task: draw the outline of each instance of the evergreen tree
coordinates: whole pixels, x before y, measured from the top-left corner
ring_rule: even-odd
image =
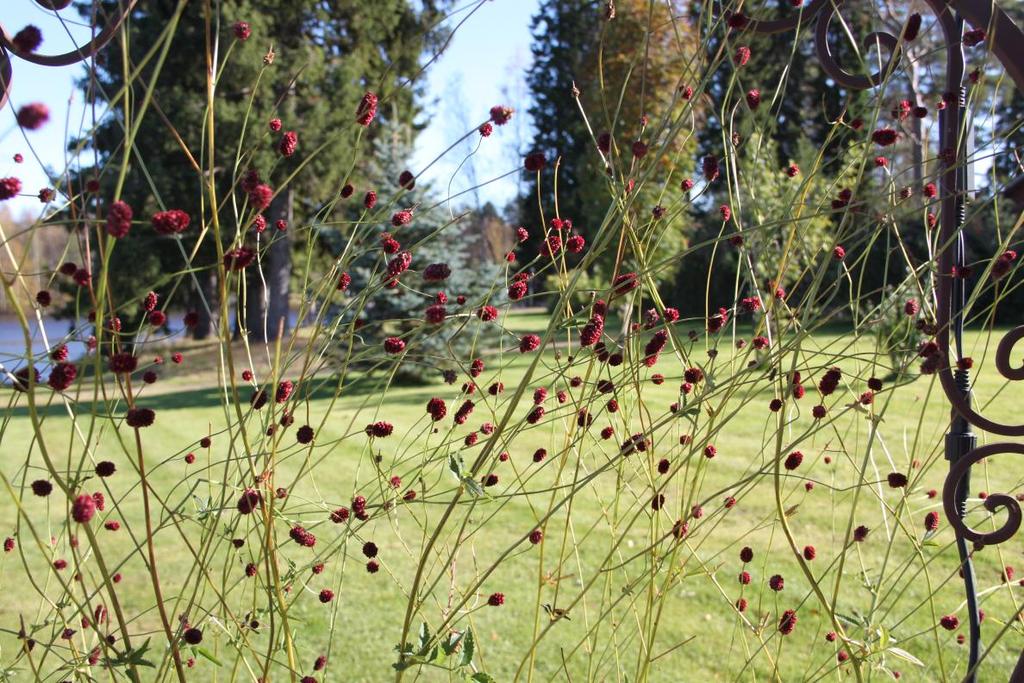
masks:
[[[418,73],[424,52],[438,47],[442,32],[436,24],[448,0],[382,0],[371,3],[350,0],[328,3],[312,0],[243,0],[219,5],[220,15],[213,17],[223,64],[216,90],[216,165],[220,219],[224,241],[250,230],[251,211],[241,211],[244,193],[230,200],[244,174],[254,168],[263,181],[278,189],[289,179],[287,190],[278,193],[265,215],[269,228],[260,241],[263,278],[254,271],[249,276],[246,317],[250,334],[262,338],[264,324],[271,339],[276,336],[279,320],[287,323],[292,249],[302,248],[312,210],[337,197],[343,182],[360,182],[362,160],[353,116],[363,92],[372,89],[382,97],[378,120],[411,123],[418,112],[410,79]],[[154,77],[157,96],[138,128],[133,155],[121,195],[141,220],[162,209],[180,208],[192,216],[192,228],[178,245],[175,238],[156,237],[151,230],[134,230],[114,252],[116,288],[130,292],[142,284],[167,280],[186,266],[182,253],[195,250],[200,223],[209,222],[210,202],[202,193],[203,178],[191,159],[207,165],[200,153],[206,140],[206,36],[203,3],[187,4],[162,69],[157,75],[151,59],[139,72],[126,94],[137,106]],[[104,117],[88,142],[101,160],[95,168],[81,168],[79,183],[97,177],[102,199],[111,196],[118,174],[103,171],[111,161],[119,162],[126,118],[123,98],[115,96],[125,87],[121,41],[109,44],[92,80],[81,81],[87,98],[101,107],[109,97],[112,115]],[[128,62],[133,69],[153,46],[174,15],[177,1],[154,0],[136,5],[129,21]],[[216,290],[214,246],[208,237],[198,247],[187,299],[167,302],[204,313]],[[288,130],[298,134],[297,152],[283,157],[278,148]],[[235,22],[246,21],[250,35],[243,39],[233,35]],[[206,317],[196,329],[197,337],[207,334],[213,321]],[[377,125],[363,132],[363,143],[376,136]],[[93,2],[80,4],[83,15],[91,15]],[[280,131],[268,128],[272,118],[283,121]],[[112,13],[116,3],[103,2],[102,9]],[[285,232],[274,229],[279,220],[288,223]]]
[[[518,214],[532,236],[519,250],[524,260],[540,254],[547,221],[554,217],[556,201],[560,217],[572,219],[574,227],[589,239],[603,222],[612,196],[636,178],[631,176],[634,143],[641,142],[652,155],[670,139],[654,165],[657,171],[635,190],[639,195],[631,204],[629,222],[649,221],[652,210],[661,202],[670,177],[676,185],[689,171],[690,165],[683,136],[670,137],[669,125],[690,104],[678,96],[678,87],[687,81],[692,43],[687,23],[676,20],[683,12],[684,2],[650,4],[644,0],[619,0],[610,11],[610,3],[587,0],[544,0],[532,22],[534,60],[527,78],[534,100],[530,112],[536,129],[532,149],[545,153],[549,163],[547,170],[531,177]],[[653,246],[655,251],[648,255],[652,262],[679,249],[684,227],[681,220],[666,219],[662,239]],[[599,260],[597,269],[609,275],[617,258],[616,250],[608,250]],[[598,141],[606,138],[608,151],[599,154]],[[552,162],[557,159],[557,198]]]
[[[350,241],[379,246],[357,256],[350,270],[349,301],[338,310],[345,319],[359,318],[361,338],[369,345],[380,344],[386,337],[399,336],[410,346],[399,370],[399,380],[418,382],[439,377],[442,369],[455,369],[454,360],[467,358],[474,348],[488,347],[496,343],[500,321],[481,322],[478,312],[483,305],[499,306],[504,300],[502,269],[493,259],[479,257],[484,246],[471,215],[452,215],[433,187],[418,180],[413,188],[402,192],[396,208],[413,211],[409,222],[398,227],[376,224],[369,228],[376,239],[353,240],[353,234],[337,230],[323,235],[334,253],[341,256]],[[382,187],[404,170],[412,154],[410,131],[396,126],[389,136],[376,139],[371,163],[367,166],[367,181]],[[404,252],[411,256],[410,268],[388,284],[387,263],[401,257]],[[431,313],[445,315],[444,322],[430,320]],[[351,230],[361,230],[366,227],[354,221]]]

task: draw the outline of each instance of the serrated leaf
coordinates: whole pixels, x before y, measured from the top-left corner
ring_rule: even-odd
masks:
[[[478,497],[483,496],[485,492],[481,484],[471,477],[467,477],[462,480],[466,488],[473,496]]]
[[[836,611],[835,615],[839,620],[851,625],[863,625],[859,618],[850,616],[837,612]]]
[[[458,479],[462,480],[463,478],[461,457],[459,459],[454,453],[449,456],[449,469]]]
[[[453,654],[465,637],[466,631],[461,632],[454,632],[450,634],[447,640],[442,643],[442,648],[447,656]]]
[[[419,630],[419,655],[425,655],[430,643],[431,635],[429,626],[427,622],[423,622]]]
[[[891,647],[887,649],[893,655],[920,667],[924,667],[924,663],[905,650],[897,647]]]
[[[467,628],[465,632],[466,634],[464,639],[461,653],[460,666],[468,666],[471,664],[475,651],[475,639],[471,628]]]
[[[198,655],[206,659],[214,664],[219,667],[223,666],[222,662],[205,648],[198,647],[193,649]]]

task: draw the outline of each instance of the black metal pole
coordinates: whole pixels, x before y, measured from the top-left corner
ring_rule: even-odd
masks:
[[[956,84],[957,106],[952,108],[956,119],[949,128],[940,121],[940,130],[954,132],[958,139],[945,141],[946,145],[954,144],[958,150],[954,196],[957,231],[954,247],[955,273],[940,273],[940,277],[952,277],[952,296],[948,303],[956,357],[958,361],[963,358],[964,309],[966,305],[967,278],[964,269],[966,260],[964,230],[966,219],[966,195],[973,182],[970,154],[974,151],[964,142],[970,138],[964,126],[967,115],[966,89],[960,84]],[[976,669],[980,656],[981,643],[980,618],[972,556],[965,537],[956,532],[956,543],[966,598],[969,629],[969,648],[968,671],[963,680],[968,683],[976,682]],[[960,458],[975,448],[977,440],[967,419],[954,408],[951,412],[951,425],[945,441],[945,455],[952,468]],[[966,515],[970,486],[969,471],[959,482],[955,495],[956,510],[962,520]],[[969,369],[958,367],[954,374],[956,385],[966,404],[970,406],[971,398]],[[963,35],[964,18],[958,13],[955,17],[956,35]],[[948,109],[939,113],[942,119],[949,115]],[[974,122],[967,120],[966,125],[971,126]]]

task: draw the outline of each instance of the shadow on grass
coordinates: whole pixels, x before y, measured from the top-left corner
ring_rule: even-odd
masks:
[[[207,409],[222,406],[224,392],[218,385],[194,389],[186,389],[149,396],[143,395],[136,405],[157,411]],[[339,397],[345,399],[364,397],[383,391],[387,378],[382,375],[363,375],[347,381]],[[337,388],[337,375],[318,378],[312,383],[295,385],[295,393],[312,401],[327,400],[333,397]],[[389,401],[401,404],[414,404],[422,401],[421,391],[428,391],[434,384],[402,384],[392,383],[390,388],[403,391],[393,391],[389,396]],[[84,400],[73,404],[79,413],[96,413],[101,415],[124,414],[124,401],[98,401]],[[67,412],[62,402],[54,395],[49,404],[37,410],[42,417],[66,416]],[[23,397],[13,398],[18,403],[4,411],[7,416],[14,418],[30,416]],[[240,387],[238,397],[247,404],[253,392],[247,387]],[[49,387],[43,386],[37,389],[37,403],[48,398]],[[111,409],[118,405],[116,412]],[[8,389],[10,394],[16,393]]]

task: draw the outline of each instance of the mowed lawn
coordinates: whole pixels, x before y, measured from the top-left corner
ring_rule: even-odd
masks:
[[[469,596],[448,627],[472,627],[478,641],[475,664],[499,680],[636,680],[637,661],[652,658],[648,681],[853,679],[848,667],[836,668],[836,646],[823,638],[833,627],[799,567],[782,530],[775,497],[776,416],[767,409],[772,385],[764,376],[730,383],[729,376],[743,369],[726,337],[715,365],[720,384],[736,387],[713,411],[668,420],[684,368],[667,353],[656,367],[636,370],[642,402],[620,380],[618,414],[590,408],[596,419],[587,436],[575,441],[576,408],[570,400],[560,408],[554,394],[590,367],[581,356],[569,371],[569,349],[547,350],[491,457],[478,474],[498,474],[498,483],[477,499],[465,493],[425,564],[427,595],[411,631],[425,619],[434,630]],[[330,657],[323,681],[389,681],[392,677],[408,594],[423,545],[443,514],[458,482],[448,468],[449,452],[471,464],[489,439],[464,447],[462,439],[485,422],[499,424],[534,357],[488,354],[475,409],[465,426],[452,427],[464,374],[455,385],[380,387],[380,377],[352,377],[334,402],[331,376],[297,412],[295,425],[317,426],[312,450],[297,445],[291,432],[282,437],[273,472],[273,485],[288,487],[275,530],[292,601],[289,616],[304,675],[320,653]],[[867,411],[844,407],[864,391],[875,358],[871,337],[855,342],[841,329],[813,336],[804,343],[805,362],[816,368],[839,352],[844,378],[827,428],[816,429],[809,410],[817,401],[810,381],[803,401],[788,401],[783,458],[795,440],[805,457],[800,469],[783,473],[781,487],[787,523],[799,548],[813,544],[817,552],[809,566],[848,634],[871,652],[871,677],[881,681],[898,669],[903,680],[960,680],[967,649],[955,637],[967,633],[953,537],[943,511],[940,531],[925,541],[924,515],[942,505],[928,490],[941,490],[948,465],[941,454],[950,410],[934,377],[919,377],[875,396],[876,432]],[[188,347],[183,366],[164,365],[161,379],[139,404],[156,409],[156,424],[141,432],[156,501],[156,537],[160,577],[172,619],[185,616],[204,630],[203,646],[221,665],[199,657],[193,680],[253,680],[258,658],[246,651],[243,663],[233,654],[238,628],[224,622],[260,620],[261,628],[244,630],[248,649],[267,648],[265,596],[253,601],[253,581],[263,582],[262,564],[255,555],[260,528],[233,508],[249,464],[239,440],[224,430],[236,417],[224,409],[215,351]],[[24,520],[17,537],[30,573],[16,552],[0,557],[0,652],[3,665],[14,661],[21,618],[43,644],[66,626],[55,619],[50,598],[61,594],[49,561],[72,557],[59,492],[43,500],[27,490],[27,482],[45,476],[23,398],[10,397],[2,436],[2,467],[44,547],[38,547]],[[73,429],[62,405],[44,410],[47,451],[60,469],[78,464],[84,441],[96,460],[114,460],[119,473],[101,483],[95,477],[82,484],[85,490],[107,490],[104,518],[130,520],[131,531],[105,532],[95,521],[105,559],[124,575],[118,591],[138,643],[150,636],[157,651],[162,635],[142,554],[128,551],[145,540],[132,430],[81,418]],[[1003,566],[1021,565],[1021,536],[975,554],[986,616],[983,633],[987,645],[1008,625],[1021,603],[1017,582],[1003,582]],[[1012,423],[1020,420],[1024,389],[1004,382],[990,361],[994,345],[986,333],[968,334],[968,351],[979,365],[976,401],[987,417]],[[373,515],[350,536],[328,514],[361,493],[374,505],[395,498],[388,480],[400,476],[398,495],[414,486],[421,495]],[[1024,471],[1011,455],[991,459],[973,470],[977,490],[1017,493]],[[999,680],[1007,675],[1024,644],[1019,625],[1013,625],[986,657],[978,680]],[[656,430],[651,449],[619,457],[620,444],[648,423],[670,422]],[[85,652],[95,643],[90,629],[48,655],[38,647],[35,662],[54,669],[70,646]],[[548,388],[548,416],[534,429],[522,429],[534,387]],[[0,537],[17,528],[15,500],[5,491],[0,503]],[[424,405],[435,395],[447,400],[449,414],[434,434]],[[315,549],[298,548],[287,536],[288,525],[300,523],[319,537]],[[669,531],[699,501],[703,515],[691,520],[689,537],[674,544]],[[543,314],[518,315],[506,321],[514,332],[543,331]],[[370,539],[380,547],[381,572],[369,575],[360,549]],[[836,586],[850,521],[872,529],[866,541],[848,546]],[[388,420],[395,434],[370,442],[361,431],[369,422]],[[783,639],[775,628],[782,610],[797,609],[798,627]],[[740,547],[751,546],[751,582],[742,588]],[[548,515],[543,545],[533,546],[521,540]],[[267,412],[247,418],[246,434],[256,444]],[[894,470],[910,475],[907,489],[889,488],[885,476]],[[963,626],[951,633],[938,627],[939,616],[957,613]],[[553,621],[539,605],[570,606],[569,618]],[[89,585],[96,585],[95,563],[81,543]],[[418,680],[450,680],[441,669],[422,669]],[[498,591],[506,597],[502,607],[487,607],[487,596]],[[768,577],[785,576],[785,590],[769,591]],[[245,563],[260,562],[261,575],[246,579]],[[337,597],[322,605],[316,594],[329,587]],[[742,617],[732,606],[742,595],[750,604]],[[196,566],[195,555],[209,553],[205,575]],[[670,476],[657,474],[657,461],[667,457]],[[493,398],[486,389],[501,380],[505,392]],[[659,511],[649,504],[658,490],[666,497]],[[709,439],[718,451],[714,460],[702,456]],[[596,435],[607,424],[616,434],[606,442]],[[679,436],[693,433],[694,443],[679,447]],[[199,448],[199,438],[212,434],[212,447]],[[533,462],[535,450],[547,449],[547,458]],[[649,378],[661,372],[667,381],[657,386]],[[691,351],[704,364],[703,345]]]

